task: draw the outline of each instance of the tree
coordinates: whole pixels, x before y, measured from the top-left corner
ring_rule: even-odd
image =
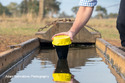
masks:
[[[118,14],[116,13],[111,13],[107,16],[110,18],[117,18]]]
[[[7,7],[11,14],[13,15],[17,15],[19,11],[19,7],[17,3],[11,2]]]
[[[59,18],[72,18],[73,16],[72,14],[71,16],[67,15],[64,11],[61,13],[60,12]]]
[[[100,18],[102,18],[107,15],[107,10],[104,8],[100,6],[97,6],[96,9],[97,13],[98,12],[97,16]]]
[[[59,7],[61,3],[55,0],[45,0],[45,14],[51,16],[52,18],[54,14],[57,14],[60,9]]]
[[[43,19],[44,15],[44,0],[39,0],[39,18],[42,19]]]
[[[24,0],[24,12],[27,13],[28,11],[28,7],[27,0]]]
[[[29,0],[28,3],[28,13],[33,13],[34,7],[33,8],[34,5],[33,0]]]
[[[37,16],[38,15],[39,9],[39,4],[38,0],[34,0],[33,3],[34,3],[33,8],[34,6],[33,14],[34,12]]]
[[[2,15],[4,10],[3,11],[3,6],[0,2],[0,15]]]
[[[74,14],[76,15],[79,8],[80,7],[76,6],[71,9]]]
[[[54,14],[58,14],[59,9],[60,10],[59,6],[61,3],[55,0],[23,0],[21,4],[20,5],[20,10],[22,14],[32,13],[37,15],[42,18],[44,16],[49,16],[53,17]]]
[[[27,0],[25,0],[21,2],[20,6],[20,10],[21,14],[27,14],[28,12],[28,4]]]
[[[7,15],[11,15],[11,14],[8,8],[4,6],[0,3],[0,15],[6,14]]]

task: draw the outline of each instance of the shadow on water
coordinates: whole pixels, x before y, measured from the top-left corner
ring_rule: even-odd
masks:
[[[56,68],[53,74],[53,81],[55,81],[55,83],[59,83],[63,82],[63,83],[68,81],[70,83],[80,83],[73,77],[75,76],[71,74],[68,64],[68,61],[65,59],[61,59],[63,60],[58,60]]]
[[[84,47],[84,49],[80,48],[70,48],[68,55],[68,56],[67,60],[70,68],[72,68],[80,66],[84,66],[86,61],[88,61],[89,58],[94,58],[98,57],[96,51],[96,49],[94,48],[85,49]],[[48,50],[50,51],[46,50],[41,50],[41,52],[40,56],[36,56],[38,57],[42,60],[46,60],[50,61],[54,64],[56,64],[58,60],[57,54],[56,54],[55,50]]]
[[[61,77],[65,75],[72,76],[68,78],[75,83],[117,83],[116,78],[111,72],[107,65],[105,64],[97,53],[96,48],[70,48],[69,51],[67,60],[58,60],[58,58],[55,49],[48,49],[36,50],[32,55],[28,57],[12,69],[2,77],[0,79],[0,83],[63,83],[65,82],[54,81],[53,73],[54,74],[56,73],[59,74],[61,73]],[[64,73],[63,75],[62,74],[63,73]],[[71,83],[70,81],[69,83]],[[124,83],[123,81],[122,83]]]

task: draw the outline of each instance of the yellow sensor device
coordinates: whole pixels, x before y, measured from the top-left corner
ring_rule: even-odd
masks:
[[[53,39],[53,40],[52,44],[56,46],[61,46],[70,45],[72,43],[70,37],[66,35],[58,35],[60,36],[55,36]]]
[[[71,81],[71,74],[69,73],[54,73],[53,76],[54,81],[66,82]]]
[[[57,54],[59,59],[67,59],[68,51],[70,43],[71,45],[71,40],[69,36],[65,35],[58,35],[60,36],[55,36],[53,39],[52,45],[53,44],[55,46]]]

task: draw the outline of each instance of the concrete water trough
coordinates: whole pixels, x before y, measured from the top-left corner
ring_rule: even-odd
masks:
[[[51,40],[52,35],[59,32],[66,31],[70,28],[73,23],[73,21],[65,20],[66,21],[61,20],[61,22],[59,21],[53,22],[52,25],[48,26],[48,30],[46,32],[43,28],[42,30],[44,31],[40,31],[36,33],[38,36],[38,38],[31,39],[18,45],[11,46],[11,49],[6,51],[2,53],[0,53],[0,78],[4,79],[0,81],[0,83],[9,83],[6,79],[1,78],[6,75],[6,73],[10,71],[17,65],[27,57],[31,55],[31,54],[34,55],[34,54],[39,52],[38,48],[46,49],[46,48],[48,49],[52,47]],[[108,65],[110,70],[114,76],[115,76],[118,83],[125,83],[125,52],[107,42],[101,38],[101,34],[96,30],[88,26],[86,26],[86,27],[82,29],[78,35],[74,38],[73,43],[71,46],[74,46],[75,44],[85,46],[85,48],[89,45],[90,47],[88,48],[96,47],[96,50],[98,54],[102,57],[104,62]],[[12,72],[10,73],[15,75],[18,72]],[[76,63],[78,61],[77,59]]]
[[[63,19],[61,20],[57,20],[49,24],[42,28],[40,28],[36,34],[41,40],[42,38],[41,42],[43,42],[43,39],[49,42],[53,41],[51,39],[51,37],[55,34],[61,32],[63,32],[68,31],[71,27],[73,23],[74,20],[68,19]],[[73,41],[73,43],[95,43],[96,39],[96,38],[100,38],[101,36],[101,35],[98,31],[93,28],[91,28],[91,27],[86,25],[85,27],[80,30],[80,31],[75,37]]]

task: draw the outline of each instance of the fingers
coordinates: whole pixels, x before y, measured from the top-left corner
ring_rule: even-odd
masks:
[[[71,41],[73,41],[73,39],[74,38],[70,37]]]
[[[73,33],[68,31],[69,32],[62,32],[54,35],[54,37],[53,35],[51,39],[54,40],[52,39],[56,36],[62,35],[66,35],[70,37],[71,41],[73,41]]]
[[[56,34],[53,36],[52,36],[51,40],[52,38],[52,41],[55,36],[64,35],[68,35],[68,33],[66,32],[63,32]]]

